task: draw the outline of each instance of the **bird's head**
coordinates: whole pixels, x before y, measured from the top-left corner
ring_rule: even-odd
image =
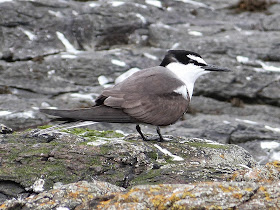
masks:
[[[198,53],[182,50],[169,50],[167,54],[164,58],[160,65],[165,67],[169,69],[175,73],[177,75],[186,75],[183,77],[187,77],[194,82],[200,76],[207,73],[214,71],[221,72],[230,71],[230,70],[226,68],[222,68],[212,65],[207,64]]]
[[[175,74],[181,80],[185,83],[191,98],[191,96],[193,91],[194,84],[197,78],[202,75],[213,71],[220,72],[225,72],[230,71],[229,69],[225,68],[221,68],[216,66],[210,65],[205,62],[200,55],[194,52],[182,50],[169,50],[167,54],[164,58],[160,65],[167,68]]]

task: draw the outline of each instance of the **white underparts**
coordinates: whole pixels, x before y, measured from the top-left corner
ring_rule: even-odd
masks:
[[[197,78],[202,75],[208,73],[207,71],[206,71],[200,66],[195,65],[191,63],[186,65],[185,64],[173,62],[173,63],[168,64],[166,67],[167,68],[175,74],[178,78],[179,79],[185,83],[185,87],[187,88],[189,95],[190,99],[192,96],[194,86],[194,84]]]

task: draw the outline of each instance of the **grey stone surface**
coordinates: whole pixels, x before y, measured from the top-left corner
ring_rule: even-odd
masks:
[[[205,139],[176,137],[172,136],[164,136],[166,142],[149,141],[143,142],[138,135],[130,135],[125,137],[121,134],[112,131],[102,132],[94,130],[84,129],[68,129],[65,127],[50,127],[52,128],[39,129],[11,134],[0,135],[0,153],[1,167],[0,176],[2,189],[0,193],[9,197],[34,192],[38,192],[51,189],[56,182],[61,182],[65,184],[81,180],[90,181],[94,178],[101,181],[105,181],[126,188],[140,184],[187,183],[201,181],[224,181],[231,177],[235,171],[244,167],[253,168],[257,163],[247,151],[240,147],[232,144],[223,144]]]
[[[276,0],[272,5],[266,4],[252,12],[241,10],[238,1],[214,0],[205,2],[191,1],[145,1],[131,0],[123,2],[119,1],[55,1],[39,0],[37,1],[8,1],[0,3],[0,123],[15,131],[19,131],[47,124],[53,124],[48,117],[37,111],[42,107],[74,108],[91,106],[98,95],[104,87],[100,86],[100,76],[104,76],[109,84],[113,84],[117,77],[131,68],[144,68],[158,65],[168,49],[183,49],[198,52],[208,63],[227,67],[234,70],[230,73],[205,75],[196,82],[190,110],[182,120],[173,125],[161,129],[167,140],[169,135],[180,136],[184,139],[205,138],[222,143],[236,144],[245,148],[259,163],[264,164],[270,161],[279,160],[280,126],[280,84],[279,19],[280,3]],[[10,159],[1,156],[1,172],[6,163],[16,164],[1,178],[1,186],[11,186],[11,191],[0,194],[1,201],[10,198],[13,191],[28,197],[29,190],[37,179],[45,179],[29,171],[32,176],[25,179],[13,175],[12,171],[40,160],[50,164],[44,172],[57,181],[59,176],[51,168],[61,169],[59,163],[69,159],[69,149],[61,150],[57,157],[56,139],[63,136],[50,134],[35,136],[30,135],[17,137],[17,133],[13,135],[1,134],[1,149],[10,154]],[[250,202],[234,205],[246,208],[273,207],[269,203],[271,197],[265,197],[268,192],[279,192],[274,187],[267,185],[264,189],[259,186],[258,194],[252,194],[252,198],[260,198],[261,203],[248,206]],[[135,125],[99,123],[88,127],[100,130],[120,130],[127,134],[135,134]],[[80,155],[70,150],[78,160],[76,164],[70,163],[63,165],[71,171],[79,171],[84,159],[84,152],[89,155],[86,148],[80,145]],[[196,166],[193,170],[183,170],[183,176],[174,180],[193,180],[197,170]],[[137,162],[128,167],[130,159],[117,162],[127,170],[133,166],[136,174],[144,168],[138,167]],[[82,144],[84,138],[67,136],[62,138],[68,143],[74,140]],[[144,133],[155,133],[154,126],[143,126]],[[88,170],[102,173],[102,167],[93,167]],[[128,176],[122,183],[128,185],[134,177]],[[22,144],[27,146],[29,152],[25,152],[18,147]],[[91,182],[86,171],[81,177]],[[51,187],[53,183],[46,179],[46,186]],[[22,143],[23,139],[30,139],[30,144]],[[107,181],[111,175],[107,167],[109,175],[102,181]],[[170,175],[170,167],[163,173]],[[247,5],[250,11],[256,5]],[[155,163],[154,168],[163,167]],[[37,147],[43,151],[34,151]],[[228,167],[234,167],[230,161]],[[70,175],[61,174],[70,179]],[[175,145],[177,138],[172,138]],[[139,208],[144,206],[138,203]]]
[[[83,2],[71,1],[66,2],[46,1],[14,1],[0,3],[1,17],[1,25],[0,96],[0,112],[1,122],[14,130],[19,130],[47,123],[49,118],[38,112],[38,108],[51,106],[67,108],[87,107],[92,105],[96,96],[102,91],[98,79],[102,74],[112,84],[117,76],[133,67],[142,68],[158,65],[167,49],[171,48],[192,50],[198,52],[210,63],[231,68],[233,72],[226,74],[216,74],[206,75],[198,80],[195,86],[194,95],[200,98],[193,97],[190,113],[195,115],[187,115],[183,121],[167,128],[167,134],[177,134],[195,137],[205,137],[225,143],[235,143],[259,140],[279,140],[279,84],[279,71],[271,71],[279,66],[279,31],[277,25],[279,7],[277,3],[268,8],[269,15],[265,12],[237,12],[233,7],[238,2],[214,1],[203,3],[185,3],[180,1],[168,2],[161,2],[161,8],[147,2],[127,1],[126,3],[110,1]],[[123,129],[128,132],[135,132],[132,125],[104,125],[97,126],[101,129]],[[235,118],[257,122],[258,126],[240,121],[236,123]],[[237,56],[246,56],[250,61],[240,61]],[[266,70],[258,71],[263,67],[260,61],[266,65]],[[273,131],[262,127],[277,128]],[[232,123],[228,126],[225,121]]]

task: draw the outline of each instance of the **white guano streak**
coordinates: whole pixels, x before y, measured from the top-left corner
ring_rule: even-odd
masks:
[[[184,159],[183,158],[176,155],[174,155],[169,151],[168,150],[163,148],[156,144],[153,145],[163,153],[166,155],[167,155],[173,158],[173,161],[183,161]]]
[[[118,66],[125,67],[126,65],[126,63],[122,61],[114,59],[113,60],[112,58],[111,63]]]
[[[64,34],[61,34],[63,33],[57,31],[56,34],[58,38],[63,44],[64,45],[67,52],[72,53],[74,54],[79,52],[79,51],[75,49],[73,45],[65,38]]]
[[[279,147],[280,145],[280,143],[275,141],[265,141],[260,143],[262,149],[275,149]]]
[[[162,3],[160,1],[156,0],[146,0],[145,3],[148,4],[149,4],[156,7],[161,8],[162,8]]]
[[[32,41],[33,40],[36,38],[36,35],[35,35],[31,32],[22,28],[21,29],[23,32],[29,39],[30,40]]]
[[[194,36],[202,36],[204,35],[200,32],[196,31],[189,31],[188,34]]]
[[[11,114],[13,112],[7,111],[0,111],[0,116],[3,116]]]
[[[110,2],[113,7],[118,7],[125,4],[125,2],[121,1],[113,1],[111,2]]]
[[[274,128],[267,125],[265,125],[265,128],[271,131],[278,132],[280,133],[280,128]]]

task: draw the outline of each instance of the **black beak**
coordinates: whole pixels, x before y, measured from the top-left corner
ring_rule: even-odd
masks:
[[[227,72],[232,70],[226,68],[222,68],[212,65],[208,65],[201,67],[203,68],[207,71],[222,71]]]

